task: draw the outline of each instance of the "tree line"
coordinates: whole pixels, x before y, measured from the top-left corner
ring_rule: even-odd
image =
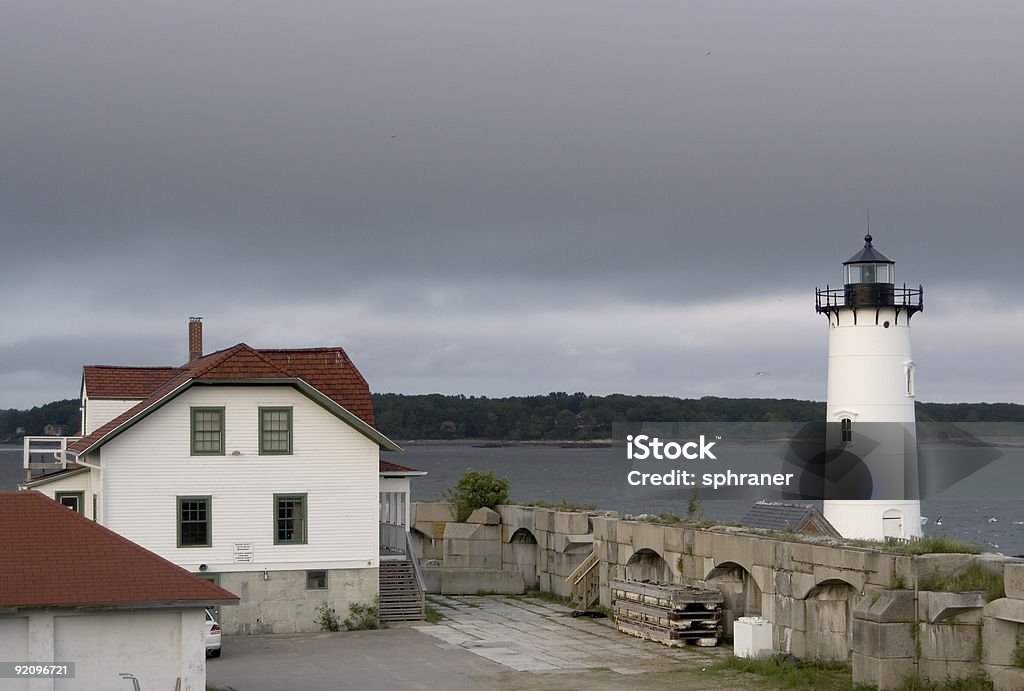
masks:
[[[717,398],[684,399],[672,397],[623,395],[593,396],[582,393],[553,392],[546,395],[496,398],[477,396],[430,394],[423,395],[373,394],[373,404],[377,426],[384,434],[394,439],[477,439],[533,441],[552,440],[580,441],[612,438],[612,424],[619,422],[683,421],[688,422],[810,422],[823,420],[826,403],[791,399]],[[28,435],[41,435],[46,424],[67,425],[70,435],[79,432],[79,399],[66,399],[23,410],[0,410],[0,441],[17,437],[21,429]],[[1024,422],[1024,405],[1008,403],[966,403],[946,404],[917,402],[917,419],[924,422]]]
[[[825,419],[825,402],[785,399],[719,398],[682,399],[664,396],[636,396],[626,395],[592,396],[581,393],[552,392],[546,395],[498,398],[458,395],[427,395],[375,394],[373,398],[377,427],[393,439],[478,439],[534,441],[545,440],[590,440],[611,438],[613,422],[813,422]],[[918,402],[917,419],[923,422],[1005,421],[1024,422],[1024,405],[1003,403],[944,404]]]

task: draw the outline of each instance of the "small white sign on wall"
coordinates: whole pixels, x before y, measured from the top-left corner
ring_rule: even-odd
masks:
[[[253,543],[234,543],[234,563],[250,563],[254,561],[254,547]]]

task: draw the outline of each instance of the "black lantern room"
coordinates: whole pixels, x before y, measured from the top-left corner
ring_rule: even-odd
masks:
[[[871,308],[894,307],[899,311],[906,310],[907,316],[923,309],[923,290],[920,286],[916,289],[908,288],[904,285],[900,288],[895,287],[894,262],[886,257],[873,246],[873,237],[867,234],[863,248],[843,264],[844,270],[844,289],[817,289],[816,311],[821,312],[837,311],[843,308]]]

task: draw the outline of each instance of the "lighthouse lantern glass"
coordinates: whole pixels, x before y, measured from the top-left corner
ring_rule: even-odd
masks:
[[[845,267],[845,284],[868,283],[894,283],[892,264],[882,263],[863,263],[861,264],[847,264]]]

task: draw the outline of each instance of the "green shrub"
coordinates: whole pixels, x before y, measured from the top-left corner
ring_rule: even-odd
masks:
[[[496,478],[491,470],[486,472],[470,468],[463,473],[456,485],[443,491],[444,498],[455,506],[456,522],[464,522],[474,510],[484,507],[493,508],[500,504],[509,503],[508,494],[509,482],[508,478]]]
[[[379,598],[377,598],[374,603],[369,605],[358,603],[353,603],[349,605],[349,610],[350,616],[344,620],[344,624],[347,630],[351,631],[358,630],[372,630],[382,628],[379,618]]]
[[[318,615],[314,622],[318,623],[323,631],[340,631],[340,626],[335,609],[325,601],[318,606],[317,611]]]

